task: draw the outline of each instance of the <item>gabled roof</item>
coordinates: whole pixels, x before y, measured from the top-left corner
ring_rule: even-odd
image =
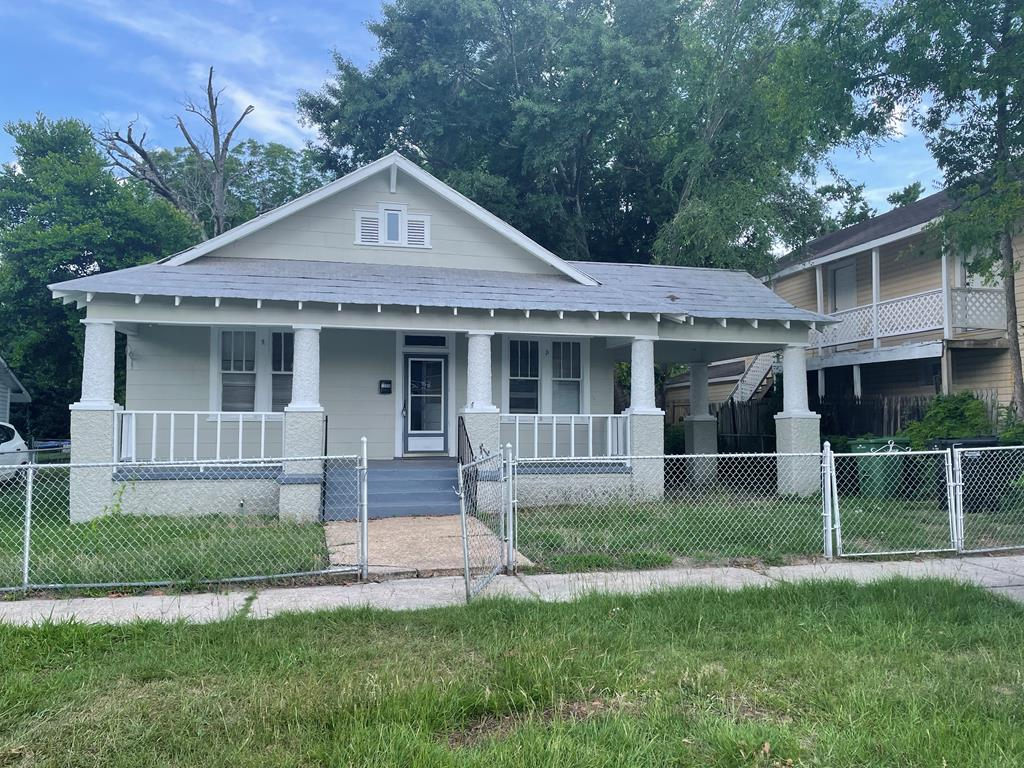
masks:
[[[27,403],[31,402],[31,397],[24,387],[18,380],[13,371],[1,357],[0,360],[0,384],[6,384],[10,391],[10,402],[15,403]]]
[[[478,204],[461,194],[397,152],[393,152],[311,192],[248,221],[222,234],[165,259],[166,264],[182,265],[209,254],[224,246],[237,241],[274,223],[345,190],[374,175],[394,168],[403,172],[495,232],[580,284],[596,285],[594,278],[557,256]]]
[[[668,316],[816,322],[831,322],[830,318],[794,307],[750,275],[741,271],[594,262],[580,264],[600,282],[581,284],[562,274],[528,274],[497,271],[366,263],[260,259],[212,256],[184,264],[158,263],[80,278],[50,286],[56,296],[102,293],[130,296],[172,296],[363,305],[415,306],[476,309],[587,312],[659,313]]]
[[[947,193],[943,190],[912,203],[889,211],[867,220],[819,237],[775,262],[774,269],[775,273],[800,265],[828,257],[840,257],[856,251],[883,244],[878,242],[912,235],[942,215],[953,204]]]

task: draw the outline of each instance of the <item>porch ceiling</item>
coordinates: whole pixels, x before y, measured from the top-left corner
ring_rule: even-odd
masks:
[[[624,264],[585,263],[580,265],[602,283],[598,286],[582,285],[564,276],[397,265],[207,257],[183,265],[160,263],[75,279],[50,286],[55,296],[87,303],[97,294],[142,297],[151,296],[317,303],[331,305],[375,305],[515,311],[611,313],[642,313],[687,318],[787,321],[810,323],[832,322],[828,317],[793,307],[747,273],[736,271]]]

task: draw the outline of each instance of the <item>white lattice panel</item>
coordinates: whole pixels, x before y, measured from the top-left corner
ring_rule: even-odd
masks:
[[[938,329],[943,327],[943,311],[942,290],[937,290],[879,303],[879,335],[885,337],[909,334]]]
[[[1006,326],[1005,305],[1005,296],[1002,289],[959,288],[951,290],[953,325],[958,328],[1005,330]]]
[[[826,328],[822,334],[822,345],[830,346],[856,342],[872,338],[872,310],[870,304],[849,310],[833,313],[834,317],[841,321]]]

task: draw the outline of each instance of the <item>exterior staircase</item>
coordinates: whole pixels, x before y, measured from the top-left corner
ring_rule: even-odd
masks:
[[[454,459],[423,458],[388,461],[370,461],[368,473],[368,515],[370,519],[410,516],[435,516],[459,514],[459,500],[455,490],[458,486],[457,465]]]
[[[755,356],[737,382],[729,399],[739,402],[744,402],[761,398],[769,387],[776,363],[777,352],[766,352]]]
[[[418,459],[370,461],[367,480],[369,519],[411,516],[435,516],[458,515],[459,501],[455,489],[458,484],[456,460],[425,458]],[[335,467],[329,466],[325,469],[323,491],[323,518],[324,522],[355,521],[358,517],[358,473],[354,467]]]

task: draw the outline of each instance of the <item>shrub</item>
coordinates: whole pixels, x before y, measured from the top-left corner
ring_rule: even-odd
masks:
[[[685,454],[685,443],[684,428],[682,423],[666,425],[664,435],[664,451],[666,455],[680,455]]]
[[[910,440],[912,448],[919,450],[926,449],[931,440],[945,438],[964,438],[991,435],[993,428],[984,402],[980,400],[970,391],[949,395],[938,395],[928,406],[922,419],[909,423],[903,433]]]
[[[999,443],[1006,445],[1024,445],[1024,419],[1019,418],[1014,409],[1007,407],[1002,409],[999,436]]]

